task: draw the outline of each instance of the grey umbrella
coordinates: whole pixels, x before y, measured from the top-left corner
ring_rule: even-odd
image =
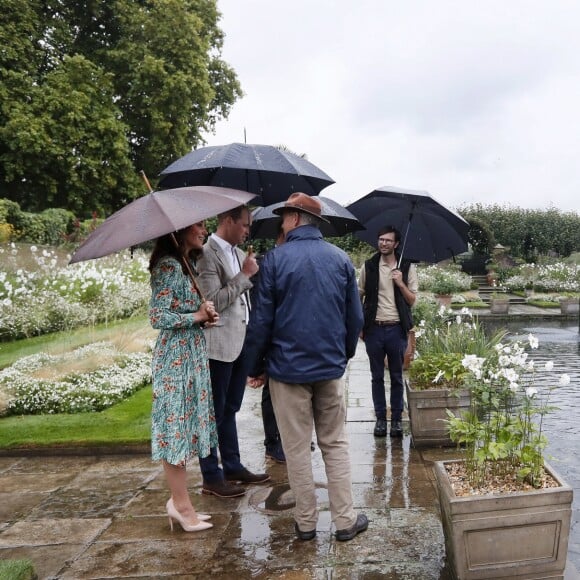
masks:
[[[70,263],[98,258],[131,247],[176,231],[203,220],[247,203],[255,196],[251,193],[227,188],[204,186],[198,186],[152,192],[130,203],[109,217],[91,233],[72,255]]]
[[[326,173],[304,158],[270,145],[232,143],[225,145],[204,147],[191,152],[172,163],[161,172],[158,188],[172,188],[196,185],[210,185],[234,188],[256,194],[253,204],[262,206],[286,200],[294,192],[301,192],[311,195],[317,195],[321,190],[334,182]]]
[[[354,233],[358,238],[376,247],[379,232],[382,227],[389,225],[395,226],[401,233],[402,239],[399,249],[399,256],[414,261],[422,261],[434,263],[450,258],[467,250],[469,223],[458,214],[442,204],[425,191],[418,191],[386,186],[377,189],[346,207],[365,226],[365,230]]]
[[[323,235],[327,237],[338,237],[364,229],[356,217],[349,211],[337,202],[329,198],[320,196],[314,196],[321,202],[322,208],[322,214],[329,222],[320,221],[320,229]],[[252,223],[250,237],[254,239],[276,239],[278,235],[281,222],[281,217],[273,212],[273,210],[283,206],[285,202],[281,202],[264,207],[256,208],[252,213]]]

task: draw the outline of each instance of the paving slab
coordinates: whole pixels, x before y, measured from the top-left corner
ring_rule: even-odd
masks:
[[[432,462],[457,456],[455,448],[414,449],[405,412],[403,438],[373,438],[374,419],[367,357],[361,344],[346,373],[347,421],[355,507],[369,516],[369,529],[349,542],[336,542],[329,509],[325,470],[320,450],[316,445],[312,457],[319,509],[316,539],[305,543],[294,537],[293,501],[285,466],[265,459],[259,390],[247,390],[238,422],[242,460],[251,470],[269,472],[272,481],[260,486],[248,486],[245,497],[226,499],[202,495],[199,468],[195,461],[188,469],[188,487],[198,511],[212,514],[213,529],[198,533],[185,533],[177,525],[171,533],[165,510],[168,495],[162,468],[143,454],[80,456],[46,456],[0,457],[0,558],[30,557],[40,579],[139,578],[207,579],[348,580],[450,580],[450,571],[446,568],[444,540],[432,470]],[[566,571],[566,580],[580,578],[570,561]]]

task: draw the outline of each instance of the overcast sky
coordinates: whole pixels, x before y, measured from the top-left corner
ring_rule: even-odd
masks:
[[[207,135],[207,145],[244,141],[244,127],[248,143],[285,145],[296,153],[306,153],[309,160],[330,175],[337,182],[320,193],[347,205],[378,187],[389,185],[427,191],[453,209],[470,203],[495,203],[527,208],[555,208],[580,212],[580,3],[576,0],[423,0],[289,0],[218,0],[225,37],[223,56],[238,74],[245,96],[235,104],[228,119],[219,123],[215,135]]]

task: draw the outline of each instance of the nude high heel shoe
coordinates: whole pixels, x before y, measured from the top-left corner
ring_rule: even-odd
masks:
[[[208,514],[197,513],[197,518],[201,521],[205,521],[209,520],[213,517],[212,516]],[[177,511],[173,503],[173,502],[172,498],[170,498],[167,503],[167,504],[171,504],[173,511]],[[167,509],[169,510],[169,506],[168,508],[166,504]]]
[[[199,523],[195,525],[188,523],[179,512],[175,509],[172,499],[169,499],[166,506],[171,531],[173,532],[173,520],[177,521],[186,532],[194,532],[201,531],[212,528],[213,524],[206,521],[199,516],[205,516],[206,518],[212,517],[205,514],[198,514]]]

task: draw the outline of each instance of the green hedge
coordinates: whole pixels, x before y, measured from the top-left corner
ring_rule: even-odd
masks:
[[[18,203],[5,199],[0,199],[0,224],[7,224],[12,227],[13,241],[22,241],[36,244],[57,246],[67,241],[68,237],[74,229],[75,217],[73,213],[67,210],[58,208],[47,209],[40,213],[22,212]]]

